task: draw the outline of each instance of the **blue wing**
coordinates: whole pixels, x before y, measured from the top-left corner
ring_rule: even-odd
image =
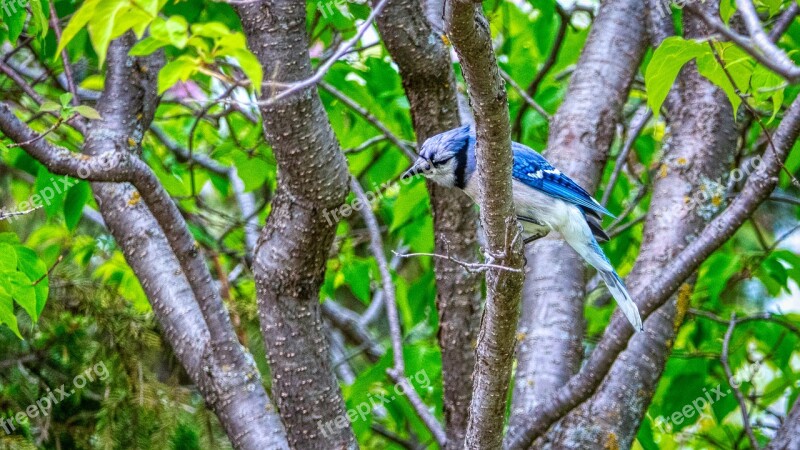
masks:
[[[609,211],[592,198],[590,194],[579,185],[556,169],[537,152],[521,144],[513,142],[512,149],[514,156],[513,177],[519,181],[531,187],[554,197],[598,213],[614,217]]]

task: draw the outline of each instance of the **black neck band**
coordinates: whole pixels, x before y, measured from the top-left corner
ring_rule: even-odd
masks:
[[[469,139],[464,139],[464,144],[462,148],[456,153],[455,158],[456,163],[455,170],[455,186],[461,189],[465,189],[465,173],[467,164],[468,152]]]

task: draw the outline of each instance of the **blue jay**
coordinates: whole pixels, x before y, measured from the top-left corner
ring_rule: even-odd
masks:
[[[643,330],[642,321],[637,307],[620,278],[597,243],[610,240],[601,227],[602,215],[614,216],[580,186],[546,161],[539,153],[521,144],[513,142],[513,198],[518,219],[522,226],[525,244],[544,236],[552,230],[560,233],[563,238],[585,261],[597,270],[625,315],[636,330]],[[440,185],[460,188],[476,202],[478,198],[477,177],[473,176],[476,171],[475,136],[471,126],[467,125],[431,137],[423,144],[419,157],[408,171],[403,174],[403,179],[420,174]]]

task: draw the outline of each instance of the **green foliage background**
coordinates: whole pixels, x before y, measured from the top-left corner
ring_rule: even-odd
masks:
[[[75,182],[42,208],[0,223],[0,417],[9,417],[92,365],[103,361],[112,375],[104,382],[91,384],[53,409],[51,416],[34,420],[10,435],[0,432],[0,448],[225,448],[228,441],[160,337],[143,290],[108,232],[86,212],[97,209],[86,182]],[[65,49],[81,87],[92,92],[103,87],[105,53],[110,40],[131,29],[144,38],[133,51],[144,55],[163,47],[169,64],[159,73],[159,92],[166,92],[153,125],[169,138],[167,143],[151,132],[144,139],[143,156],[181,208],[197,240],[224,273],[242,272],[230,281],[230,309],[264,376],[269,379],[257,322],[253,276],[246,267],[243,225],[228,178],[182,160],[169,147],[181,147],[237,170],[248,192],[256,194],[259,223],[263,225],[276,184],[276,165],[249,99],[254,87],[269,79],[245,45],[236,16],[227,4],[200,1],[116,0],[33,0],[26,9],[3,15],[0,36],[2,54],[18,64],[57,74],[64,72],[60,49]],[[731,346],[733,369],[748,375],[741,386],[746,396],[757,399],[757,432],[766,437],[800,392],[800,290],[800,243],[793,234],[800,211],[796,203],[767,202],[747,225],[700,268],[695,294],[682,296],[681,312],[686,317],[634,448],[743,448],[746,444],[735,399],[729,395],[668,431],[657,427],[657,417],[668,417],[718,385],[729,386],[718,359],[729,316],[776,312],[781,321],[752,320],[737,327]],[[409,162],[402,151],[385,139],[362,149],[361,144],[380,134],[370,122],[323,89],[321,96],[353,174],[367,191],[382,191],[373,207],[384,229],[388,249],[411,252],[432,252],[433,238],[430,206],[424,182],[396,183]],[[782,108],[798,95],[798,87],[787,85],[734,46],[688,41],[676,36],[647,57],[625,110],[626,121],[646,105],[658,111],[681,66],[694,59],[702,73],[725,90],[735,107],[742,101],[712,55],[717,50],[753,108],[763,113],[769,130],[780,120]],[[643,129],[608,200],[611,212],[630,211],[619,223],[605,222],[619,233],[603,248],[622,275],[631,269],[642,238],[641,218],[648,211],[649,187],[660,174],[666,123],[658,113]],[[404,354],[409,374],[425,369],[433,384],[419,393],[441,418],[442,397],[432,261],[425,257],[400,261],[394,274],[405,337]],[[553,0],[518,2],[491,0],[483,3],[493,26],[501,68],[522,86],[528,86],[551,51],[561,19]],[[381,44],[369,46],[369,37],[363,48],[332,67],[324,81],[354,100],[403,140],[415,140],[399,74]],[[378,269],[367,247],[368,238],[358,213],[341,221],[320,297],[363,312],[378,289]],[[0,99],[15,103],[17,113],[52,142],[75,151],[80,148],[82,136],[60,122],[76,114],[96,119],[91,100],[75,107],[63,89],[47,75],[33,89],[49,101],[40,107],[8,77],[0,74]],[[7,140],[0,140],[0,203],[12,211],[58,181],[45,168]],[[376,425],[431,447],[431,436],[401,397],[352,424],[363,448],[399,448],[374,431]],[[343,40],[351,38],[370,9],[354,2],[333,6],[334,14],[323,17],[317,8],[329,3],[307,3],[313,58],[319,63]],[[534,97],[550,115],[557,111],[588,33],[590,14],[573,15],[557,60]],[[349,409],[392,387],[385,374],[391,355],[371,364],[356,347],[345,348],[356,379],[342,386]],[[588,349],[599,337],[615,306],[593,291],[586,305]],[[548,120],[530,109],[522,116],[520,142],[543,150],[548,136]],[[726,180],[710,180],[706,201],[711,215],[726,203]],[[755,132],[742,136],[739,161],[765,150]],[[800,49],[800,24],[795,20],[780,43],[788,51]],[[59,45],[49,21],[52,6],[61,18],[70,17]],[[515,90],[508,90],[512,119],[524,102]],[[379,342],[389,343],[383,318],[371,327]],[[797,174],[800,150],[792,150],[786,171]],[[784,173],[779,194],[791,197],[797,193]],[[787,2],[761,1],[768,14],[776,14]],[[218,101],[231,83],[239,84],[234,95]],[[611,150],[611,162],[620,151],[623,131]],[[603,187],[614,169],[613,162],[605,170]],[[749,370],[757,360],[761,366],[753,376]]]

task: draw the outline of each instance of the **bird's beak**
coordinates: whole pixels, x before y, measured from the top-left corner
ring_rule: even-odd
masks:
[[[410,169],[407,170],[401,177],[402,180],[404,180],[420,174],[426,172],[430,171],[430,164],[426,160],[422,158],[418,158]]]

